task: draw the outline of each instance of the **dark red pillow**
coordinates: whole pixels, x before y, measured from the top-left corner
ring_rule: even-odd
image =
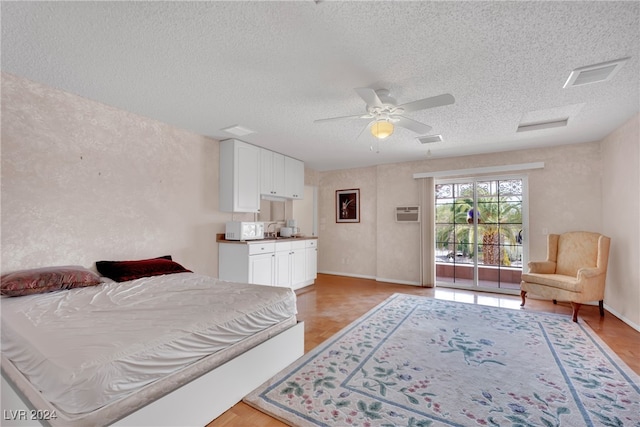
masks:
[[[46,267],[19,271],[3,274],[0,279],[0,294],[8,296],[21,296],[67,289],[89,286],[94,286],[101,283],[100,277],[95,273],[80,266],[56,266],[54,267]]]
[[[97,270],[103,275],[115,281],[120,282],[138,279],[138,278],[169,274],[185,272],[192,272],[186,269],[181,265],[171,260],[171,255],[157,258],[141,260],[121,261],[96,261]]]

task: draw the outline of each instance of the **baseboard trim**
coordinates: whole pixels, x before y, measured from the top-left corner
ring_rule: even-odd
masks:
[[[406,281],[394,279],[382,278],[376,277],[375,280],[379,282],[384,282],[389,283],[407,285],[416,286],[420,286],[422,285],[418,282],[410,281]]]
[[[632,321],[621,314],[615,310],[611,308],[608,304],[604,303],[604,308],[623,322],[631,327],[637,331],[640,332],[640,325],[636,324]]]
[[[341,276],[359,278],[373,280],[380,282],[416,286],[421,286],[421,284],[417,282],[410,281],[406,281],[394,279],[382,278],[374,276],[353,274],[341,272],[325,271],[318,271],[318,273],[330,275],[334,275]]]
[[[341,276],[359,278],[365,279],[376,280],[375,276],[362,275],[346,273],[342,272],[324,271],[318,271],[318,273],[323,274]]]

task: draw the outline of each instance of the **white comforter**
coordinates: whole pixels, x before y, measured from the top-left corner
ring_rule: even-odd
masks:
[[[296,299],[292,289],[225,282],[192,273],[180,273],[51,293],[2,299],[2,352],[42,392],[43,396],[61,410],[74,414],[88,412],[129,394],[166,375],[296,314]]]

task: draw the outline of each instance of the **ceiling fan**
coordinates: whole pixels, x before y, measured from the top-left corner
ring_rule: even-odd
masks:
[[[379,139],[384,139],[392,134],[395,126],[401,126],[419,134],[427,134],[432,128],[425,124],[418,122],[403,115],[403,113],[454,104],[455,100],[451,94],[444,94],[407,103],[398,105],[395,99],[390,96],[387,89],[356,88],[355,91],[366,103],[366,114],[361,114],[321,119],[315,120],[314,123],[338,120],[358,118],[371,120],[371,132],[373,136]]]

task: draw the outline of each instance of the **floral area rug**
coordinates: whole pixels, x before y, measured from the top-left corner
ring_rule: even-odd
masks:
[[[246,397],[245,402],[293,426],[581,426],[640,426],[640,379],[583,323],[575,323],[567,316],[475,305],[400,294],[395,294],[334,336],[307,354]]]

